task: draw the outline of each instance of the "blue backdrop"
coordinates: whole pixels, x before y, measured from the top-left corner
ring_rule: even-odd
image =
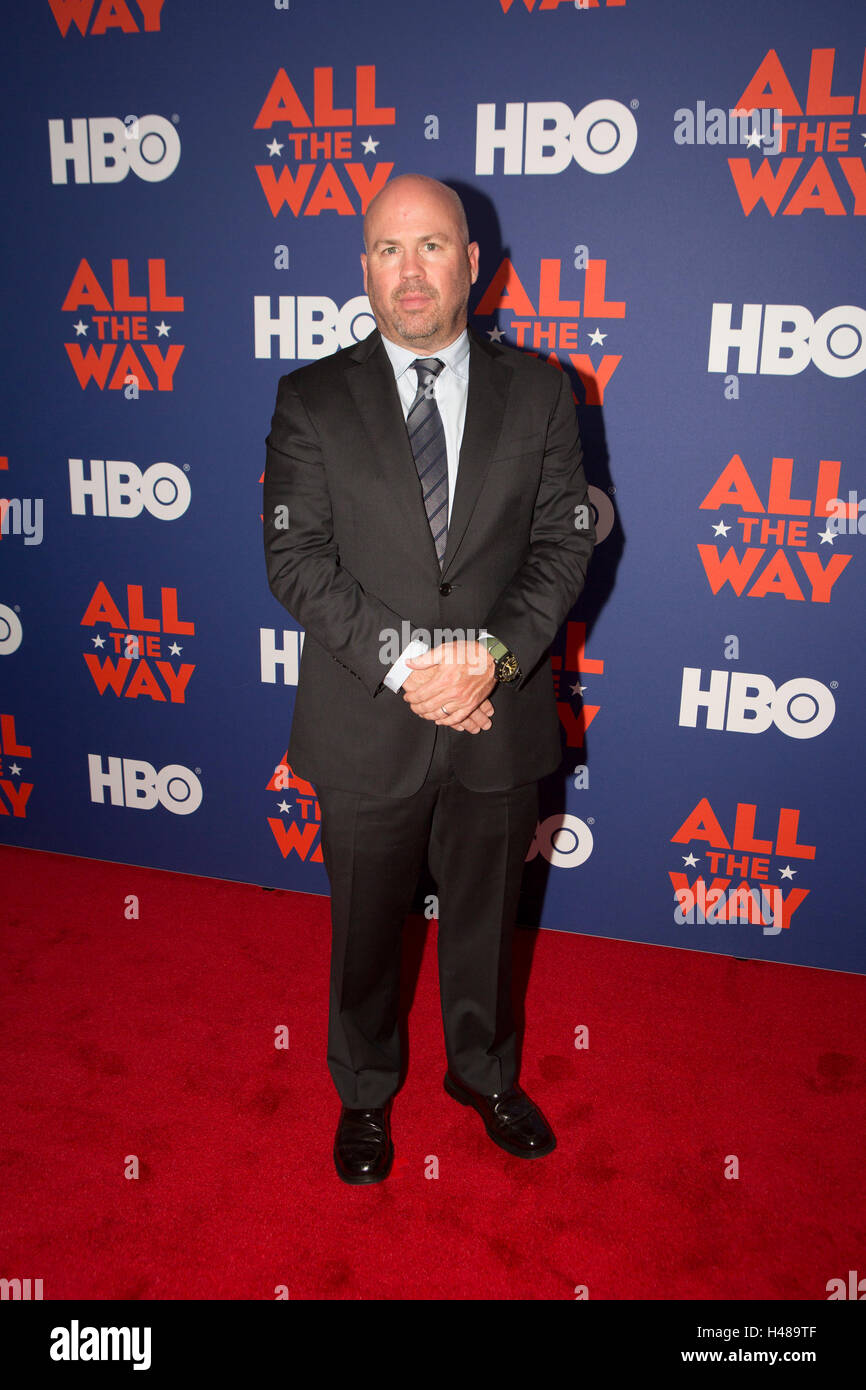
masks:
[[[0,469],[0,834],[8,843],[326,894],[315,797],[284,765],[302,633],[268,592],[261,537],[261,471],[278,376],[370,332],[359,262],[363,208],[392,173],[423,171],[459,188],[482,253],[471,324],[552,359],[573,379],[600,536],[586,594],[554,650],[563,732],[563,768],[543,786],[543,811],[526,875],[526,906],[546,927],[855,971],[866,969],[861,923],[864,493],[863,429],[866,76],[862,6],[851,3],[558,3],[554,0],[438,0],[438,4],[163,0],[42,0],[8,15],[3,91],[6,159],[4,393]]]

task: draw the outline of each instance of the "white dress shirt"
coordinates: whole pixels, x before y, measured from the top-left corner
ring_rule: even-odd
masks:
[[[470,346],[468,332],[465,328],[460,336],[448,346],[429,355],[437,358],[445,364],[434,381],[434,394],[442,421],[446,445],[448,485],[448,520],[450,520],[457,479],[459,455],[464,428],[468,391]],[[406,419],[417,394],[418,376],[412,365],[422,354],[399,345],[380,335],[393,369],[403,414]],[[397,693],[411,672],[405,661],[428,651],[427,644],[415,638],[405,649],[384,678],[384,684]],[[489,635],[483,631],[478,637]]]
[[[470,347],[468,333],[465,328],[462,333],[454,342],[430,355],[442,360],[444,367],[435,379],[434,387],[435,397],[442,420],[447,452],[448,493],[448,518],[450,522],[457,477],[459,453],[463,434],[468,392]],[[418,384],[417,374],[411,366],[414,361],[426,355],[395,344],[383,336],[382,341],[393,368],[405,420],[417,394]]]

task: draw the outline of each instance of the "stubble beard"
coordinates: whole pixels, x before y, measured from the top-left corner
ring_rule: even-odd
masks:
[[[449,323],[444,318],[439,293],[426,288],[417,292],[430,296],[430,307],[407,315],[400,314],[400,298],[391,298],[390,306],[392,330],[408,343],[424,345],[431,340],[447,338],[451,329],[465,320],[468,301],[468,290],[454,310]],[[404,296],[409,297],[411,292],[403,291]]]
[[[400,299],[392,301],[393,322],[400,336],[410,342],[424,342],[439,335],[443,328],[441,308],[437,296],[430,295],[430,304],[428,308],[404,316],[401,312]]]

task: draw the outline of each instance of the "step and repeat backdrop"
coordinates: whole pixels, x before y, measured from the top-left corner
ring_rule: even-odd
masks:
[[[473,330],[544,357],[571,378],[599,535],[586,592],[552,650],[564,746],[560,772],[543,784],[541,817],[526,869],[525,911],[544,927],[850,971],[866,971],[863,924],[864,477],[866,30],[860,1],[731,0],[722,6],[675,0],[439,0],[431,7],[379,0],[36,0],[7,8],[3,67],[5,300],[0,441],[0,838],[10,844],[327,895],[316,794],[285,762],[304,632],[268,591],[261,532],[261,478],[278,377],[367,335],[374,326],[361,283],[362,216],[371,198],[395,174],[421,171],[458,189],[482,253],[470,308]]]

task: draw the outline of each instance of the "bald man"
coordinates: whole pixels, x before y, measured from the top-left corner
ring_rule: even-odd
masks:
[[[335,1171],[349,1185],[380,1182],[392,1167],[391,1110],[401,1071],[398,1007],[403,926],[426,858],[438,891],[438,966],[447,1066],[445,1091],[478,1112],[492,1141],[511,1154],[530,1160],[552,1152],[557,1142],[547,1121],[517,1082],[515,1026],[511,999],[513,934],[523,867],[537,825],[537,781],[559,767],[562,751],[548,648],[582,590],[594,540],[572,391],[565,375],[537,357],[481,340],[467,328],[467,300],[480,263],[461,201],[452,188],[422,175],[392,179],[370,203],[364,221],[363,282],[377,326],[368,339],[281,377],[268,441],[264,493],[264,540],[270,590],[306,631],[288,753],[292,770],[314,784],[320,806],[323,856],[331,887],[331,953],[328,1066],[342,1104],[334,1145]]]

